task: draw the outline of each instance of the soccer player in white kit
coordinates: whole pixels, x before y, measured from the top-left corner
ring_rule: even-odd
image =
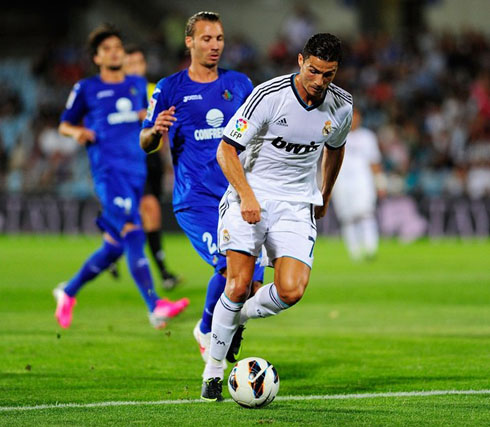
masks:
[[[381,156],[378,145],[376,134],[372,131],[361,126],[362,117],[360,112],[354,107],[352,125],[352,129],[348,136],[342,168],[339,174],[332,193],[333,206],[341,225],[342,235],[352,260],[372,259],[377,254],[379,235],[375,215],[377,195],[383,196],[386,191],[387,182],[381,166]]]
[[[212,325],[210,355],[203,374],[202,398],[209,401],[222,401],[223,360],[234,340],[235,333],[248,319],[275,315],[295,304],[302,298],[309,280],[316,234],[315,220],[325,215],[335,181],[342,163],[345,141],[352,122],[352,96],[332,83],[341,59],[341,41],[331,34],[321,33],[311,37],[298,57],[299,73],[277,77],[258,86],[251,94],[229,122],[217,151],[217,159],[230,184],[221,202],[218,236],[220,252],[226,252],[228,271],[226,287],[215,308]],[[254,265],[263,244],[275,270],[274,282],[263,286],[248,300]],[[322,190],[318,189],[316,178],[317,163],[322,154]]]

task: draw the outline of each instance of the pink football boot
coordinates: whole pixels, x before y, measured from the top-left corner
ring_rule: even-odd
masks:
[[[76,297],[71,297],[65,293],[64,288],[67,283],[62,283],[52,291],[57,304],[55,316],[59,324],[62,328],[68,328],[72,321],[73,308],[76,303]]]
[[[180,299],[175,302],[173,302],[165,298],[158,300],[155,309],[150,313],[149,318],[151,324],[157,329],[163,329],[166,325],[167,320],[180,314],[189,304],[189,300],[185,298]]]

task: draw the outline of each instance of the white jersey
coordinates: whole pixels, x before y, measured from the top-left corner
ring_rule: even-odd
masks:
[[[358,128],[347,135],[347,143],[343,163],[332,193],[335,210],[341,221],[349,221],[364,214],[374,212],[376,200],[376,192],[374,178],[371,165],[376,164],[381,162],[381,156],[378,145],[376,135],[370,130],[366,128]]]
[[[346,179],[366,182],[370,187],[374,187],[373,175],[371,169],[371,164],[377,164],[381,162],[381,157],[375,133],[366,128],[359,128],[350,132],[347,137],[348,144],[346,147],[343,163],[338,179]]]
[[[296,74],[277,77],[257,86],[226,126],[223,136],[224,141],[244,151],[240,155],[240,160],[243,166],[247,180],[259,201],[268,199],[311,203],[317,205],[324,204],[316,180],[317,164],[324,147],[332,149],[342,148],[351,126],[352,116],[352,98],[350,94],[331,83],[325,94],[325,98],[317,104],[309,106],[301,99],[295,87],[294,78]],[[231,192],[235,190],[230,186]]]

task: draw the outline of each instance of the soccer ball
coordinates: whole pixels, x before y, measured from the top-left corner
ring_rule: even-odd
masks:
[[[274,366],[264,359],[256,357],[250,357],[238,361],[232,369],[229,376],[228,383],[228,389],[231,396],[235,402],[244,407],[249,408],[258,408],[266,406],[273,401],[276,396],[279,389],[279,376]]]

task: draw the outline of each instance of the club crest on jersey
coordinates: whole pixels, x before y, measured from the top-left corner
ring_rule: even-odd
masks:
[[[130,92],[132,96],[136,96],[138,92],[137,87],[136,89],[133,85],[130,89]]]
[[[226,88],[222,95],[223,99],[227,101],[232,101],[233,97],[233,94],[227,89]]]
[[[323,137],[324,136],[328,136],[330,133],[332,129],[332,125],[331,121],[326,121],[322,130]]]
[[[229,242],[230,240],[230,235],[228,230],[226,229],[224,229],[222,234],[223,236],[223,241],[225,242]]]

